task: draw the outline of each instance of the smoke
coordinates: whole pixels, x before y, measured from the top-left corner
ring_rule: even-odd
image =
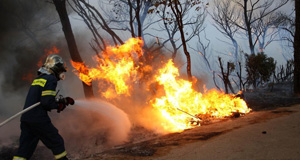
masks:
[[[145,135],[135,135],[135,128],[142,128],[146,131],[142,134],[148,133],[146,134],[153,134],[151,133],[160,134],[164,134],[169,133],[162,127],[161,123],[164,123],[166,120],[158,111],[151,106],[150,101],[156,97],[164,94],[163,88],[156,83],[152,83],[151,85],[147,84],[136,84],[132,85],[133,88],[130,96],[124,95],[119,95],[114,99],[108,100],[127,114],[132,124],[132,131],[129,136],[136,136],[129,140],[134,141],[140,137]]]
[[[1,47],[0,57],[0,117],[5,118],[22,109],[23,107],[27,92],[33,79],[37,76],[36,74],[39,67],[37,65],[40,60],[45,54],[45,49],[49,49],[55,46],[60,50],[60,54],[64,59],[69,59],[68,52],[59,21],[58,15],[53,4],[44,1],[34,0],[29,1],[25,0],[4,0],[0,2],[0,16],[1,20],[0,27],[0,49]]]
[[[67,150],[71,156],[79,158],[84,155],[88,155],[96,152],[96,153],[108,147],[124,143],[128,140],[128,135],[130,131],[131,127],[131,123],[126,113],[119,109],[115,106],[107,102],[100,100],[92,99],[94,100],[76,100],[74,106],[70,106],[59,114],[53,114],[52,119],[54,124],[58,129],[64,138]]]
[[[31,75],[35,75],[38,67],[36,65],[43,52],[43,48],[49,41],[51,32],[54,31],[51,25],[46,25],[50,22],[53,22],[55,18],[51,12],[50,4],[34,0],[35,1],[17,0],[4,0],[0,2],[0,17],[1,21],[0,26],[0,46],[1,50],[0,55],[0,91],[1,89],[0,98],[0,116],[8,116],[23,108],[23,106],[27,91],[31,82],[23,79],[23,76]],[[44,35],[46,34],[50,34],[46,37]],[[42,18],[43,16],[47,17]]]

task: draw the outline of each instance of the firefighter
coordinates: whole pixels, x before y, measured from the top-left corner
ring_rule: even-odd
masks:
[[[63,98],[65,97],[56,98],[56,93],[57,81],[62,80],[65,78],[64,72],[66,72],[66,68],[63,61],[61,57],[55,54],[47,56],[45,63],[38,71],[38,77],[34,79],[32,83],[26,98],[24,109],[40,101],[40,105],[29,111],[25,113],[21,116],[21,133],[19,147],[17,152],[13,158],[13,160],[28,160],[32,155],[40,139],[43,143],[43,144],[53,152],[55,159],[64,160],[69,159],[66,157],[67,153],[64,146],[64,141],[58,131],[51,122],[47,112],[53,110],[51,109],[56,109],[58,113],[64,110],[69,104],[74,105],[74,100],[69,97]]]

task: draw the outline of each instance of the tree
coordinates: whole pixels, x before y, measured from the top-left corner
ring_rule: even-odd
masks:
[[[174,0],[176,1],[168,0],[169,6],[170,6],[173,13],[176,19],[177,24],[178,22],[178,27],[180,32],[182,45],[183,45],[183,50],[186,56],[187,60],[187,73],[189,81],[192,81],[191,65],[191,61],[190,54],[187,49],[187,46],[185,38],[185,34],[183,28],[184,27],[183,22],[182,11],[183,11],[182,7],[183,7],[182,3],[179,2],[181,1]],[[187,1],[184,2],[187,3]]]
[[[124,44],[123,38],[119,37],[120,33],[129,32],[130,36],[135,38],[138,37],[142,37],[145,43],[143,47],[145,50],[144,55],[139,57],[139,61],[138,65],[140,66],[148,62],[151,58],[147,51],[150,50],[146,45],[145,32],[149,27],[158,21],[152,21],[148,13],[149,8],[154,4],[151,0],[107,0],[99,1],[100,6],[96,6],[84,0],[73,0],[74,4],[73,8],[84,21],[92,33],[93,37],[93,43],[91,45],[97,55],[101,58],[102,56],[98,54],[102,51],[106,49],[107,43],[110,41],[114,42],[115,45],[120,45]],[[107,38],[104,40],[105,33],[100,30],[104,30],[111,38],[109,39]]]
[[[29,3],[25,0],[5,0],[0,2],[0,9],[1,15],[5,15],[4,19],[0,25],[1,32],[5,28],[10,30],[14,30],[15,33],[22,32],[26,37],[28,39],[34,44],[36,48],[39,52],[43,52],[46,47],[41,44],[39,36],[44,35],[50,34],[52,30],[51,31],[51,26],[59,22],[58,18],[52,15],[49,5],[45,5],[45,2],[36,0],[34,0]],[[19,41],[24,40],[22,36],[19,36]]]
[[[284,14],[286,13],[281,13],[281,15],[280,15],[284,21],[278,26],[278,34],[281,41],[280,42],[280,43],[282,47],[285,51],[283,54],[283,56],[287,61],[293,58],[294,48],[295,27],[295,9],[293,9],[290,13]],[[291,55],[288,54],[291,53]]]
[[[274,72],[275,70],[276,64],[273,58],[272,57],[268,57],[263,53],[258,53],[257,55],[253,54],[247,55],[246,53],[246,65],[247,79],[249,83],[253,85],[254,88],[263,83],[263,82],[268,82],[271,76]]]
[[[97,55],[101,50],[105,50],[107,43],[104,39],[102,35],[100,33],[98,29],[100,27],[110,35],[115,45],[124,44],[124,42],[112,28],[104,17],[102,13],[98,11],[98,9],[92,5],[87,1],[83,0],[73,0],[73,1],[75,5],[76,6],[72,7],[74,11],[76,11],[81,18],[82,16],[82,18],[92,33],[94,38],[95,39],[93,39],[96,44],[96,45],[91,44],[92,47],[95,51]]]
[[[101,7],[101,4],[100,6],[101,10],[104,12],[107,22],[109,22],[114,31],[129,31],[131,35],[131,37],[142,37],[145,41],[145,31],[152,25],[159,21],[160,20],[153,20],[151,14],[148,14],[149,10],[153,5],[153,0],[109,0],[107,3],[107,0],[98,1],[105,6]]]
[[[258,52],[264,52],[264,51],[269,44],[274,41],[276,41],[275,37],[276,38],[278,34],[278,32],[277,28],[278,28],[280,24],[282,24],[285,20],[281,15],[279,12],[277,13],[271,13],[263,19],[260,19],[253,24],[253,28],[255,29],[255,32],[253,33],[257,39],[258,43]]]
[[[239,29],[233,22],[235,22],[240,18],[240,14],[237,11],[237,10],[232,1],[228,1],[230,2],[224,0],[218,1],[220,0],[214,0],[214,4],[215,4],[213,12],[210,14],[215,23],[216,24],[213,24],[226,38],[230,40],[234,49],[233,53],[234,57],[234,63],[236,67],[238,62],[238,44],[236,38],[235,40],[235,35]]]
[[[300,96],[300,11],[299,6],[300,8],[300,2],[299,0],[295,0],[295,10],[296,14],[295,23],[295,29],[294,46],[294,94]]]
[[[228,94],[229,92],[228,88],[230,89],[233,94],[234,92],[234,90],[232,86],[229,78],[230,74],[234,71],[235,67],[234,63],[230,62],[227,62],[227,71],[224,70],[222,61],[221,57],[218,57],[219,64],[221,71],[221,75],[218,75],[222,80],[224,84],[225,89],[225,93]]]
[[[67,12],[66,7],[66,3],[65,5],[66,0],[53,0],[53,2],[59,15],[61,22],[63,31],[67,42],[69,51],[72,59],[74,62],[78,62],[82,63],[83,62],[79,53],[76,43],[71,26]],[[82,82],[86,98],[90,98],[94,97],[93,91],[92,89],[92,85],[89,86],[83,82]]]
[[[117,0],[101,1],[106,7],[100,6],[101,11],[86,1],[82,0],[73,0],[75,5],[73,8],[83,19],[93,34],[96,45],[91,46],[98,54],[100,50],[105,50],[105,44],[101,47],[97,47],[106,42],[101,39],[99,29],[100,28],[107,32],[111,37],[113,41],[117,45],[122,44],[123,42],[117,33],[126,31],[130,32],[131,37],[142,37],[145,42],[145,36],[151,36],[157,39],[157,44],[163,44],[158,47],[147,48],[147,45],[144,46],[145,52],[144,56],[140,58],[140,62],[152,60],[146,57],[153,57],[147,55],[149,50],[154,51],[150,48],[158,49],[162,48],[164,44],[170,41],[174,47],[175,53],[178,49],[175,44],[174,38],[170,38],[162,43],[159,42],[159,37],[145,31],[152,25],[160,21],[167,22],[166,18],[155,20],[152,19],[149,13],[152,13],[159,6],[164,5],[165,8],[169,8],[169,12],[172,12],[175,17],[177,16],[176,23],[181,29],[180,36],[181,38],[183,47],[188,60],[187,70],[189,79],[191,80],[190,56],[187,50],[187,46],[186,42],[192,39],[199,31],[202,24],[198,22],[202,20],[198,17],[194,17],[187,20],[189,16],[183,17],[187,12],[185,11],[192,9],[198,10],[201,8],[195,6],[200,4],[200,0],[186,0],[183,2],[172,1],[136,0],[131,1],[129,0]],[[198,26],[193,28],[192,34],[183,30],[183,26],[191,25],[197,23]],[[175,31],[171,31],[173,35],[179,31],[178,27],[175,27]],[[149,22],[145,23],[148,17]],[[189,34],[188,38],[184,37]],[[155,13],[159,13],[158,9]],[[146,41],[145,44],[148,44]]]
[[[235,19],[231,19],[232,24],[233,23],[241,29],[245,31],[247,36],[249,45],[250,51],[251,54],[255,54],[255,46],[258,41],[258,37],[262,32],[257,32],[257,28],[253,27],[256,25],[254,25],[255,23],[264,22],[267,17],[268,16],[286,4],[290,0],[286,0],[280,1],[277,5],[273,7],[273,4],[275,4],[274,0],[235,0],[235,2],[240,9],[241,15],[243,15],[242,18],[237,21]],[[260,33],[257,35],[253,34],[255,33]]]
[[[285,65],[286,66],[282,65],[281,64],[278,68],[277,66],[277,72],[274,72],[274,79],[276,83],[285,82],[292,82],[293,80],[294,65],[294,61],[292,60],[288,60]]]
[[[168,21],[165,21],[164,20],[164,25],[166,22],[169,23],[176,23],[172,33],[178,29],[179,33],[184,53],[186,57],[187,61],[187,74],[189,81],[192,81],[191,62],[191,57],[188,48],[187,41],[190,40],[186,38],[186,35],[190,34],[183,28],[188,24],[195,24],[194,20],[195,21],[199,21],[199,17],[191,18],[193,20],[186,22],[186,17],[183,17],[187,14],[187,10],[188,10],[194,7],[197,12],[202,7],[200,6],[203,2],[199,0],[157,0],[155,4],[155,6],[159,7],[157,6],[169,7],[172,17],[168,18],[170,19],[165,19],[165,16],[163,19]],[[197,35],[199,32],[199,24],[198,27],[194,29],[192,34]],[[171,38],[168,40],[172,40],[175,38]],[[173,43],[173,49],[174,47],[174,41]],[[171,37],[173,37],[172,34]],[[170,38],[170,33],[169,36]]]
[[[208,71],[210,72],[212,71],[212,67],[209,60],[213,55],[211,53],[210,55],[208,49],[209,51],[210,42],[211,42],[207,37],[205,30],[204,29],[204,34],[203,36],[199,34],[197,36],[197,41],[198,39],[196,46],[196,48],[194,48],[190,46],[189,47],[196,52],[200,54],[204,61]]]
[[[176,56],[179,49],[183,47],[183,43],[178,44],[178,42],[182,39],[178,36],[180,35],[180,29],[174,14],[170,6],[168,4],[167,6],[167,1],[161,1],[163,2],[158,1],[160,2],[155,3],[155,6],[158,6],[155,11],[154,9],[150,10],[151,12],[155,12],[159,17],[160,18],[162,23],[159,23],[160,27],[159,29],[156,29],[156,31],[161,32],[166,32],[168,36],[164,36],[160,35],[159,36],[152,34],[150,34],[151,36],[156,38],[159,42],[158,44],[161,46],[165,46],[165,44],[170,43],[172,48],[171,49],[165,48],[168,49],[172,54],[172,59],[174,60]],[[185,41],[187,45],[192,39],[200,34],[204,29],[203,25],[206,15],[206,8],[195,3],[192,3],[192,1],[184,1],[181,5],[182,10],[180,14],[181,14],[182,19],[183,23],[183,28],[185,28],[185,32],[186,34]]]

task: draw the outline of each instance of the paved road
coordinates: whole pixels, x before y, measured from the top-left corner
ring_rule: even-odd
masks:
[[[167,155],[155,159],[190,160],[256,160],[300,160],[300,105],[287,108],[290,111],[295,111],[295,112],[273,119],[239,128],[208,140],[191,143],[171,150]]]

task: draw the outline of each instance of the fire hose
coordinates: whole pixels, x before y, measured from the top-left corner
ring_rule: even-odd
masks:
[[[23,110],[12,116],[6,120],[1,123],[0,126],[1,127],[10,121],[22,114],[34,108],[40,104],[40,102],[38,102],[34,104]]]
[[[1,127],[10,121],[22,114],[29,111],[30,110],[34,108],[39,105],[40,105],[40,102],[38,102],[34,104],[21,111],[14,115],[9,118],[1,123],[0,122],[0,127]],[[57,98],[54,100],[58,103],[63,103],[65,105],[74,105],[74,100],[72,98],[68,97],[65,98],[61,95],[59,95],[59,98]],[[57,94],[59,92],[58,90]],[[57,95],[56,93],[56,95],[55,98]],[[70,101],[68,100],[71,99]]]

